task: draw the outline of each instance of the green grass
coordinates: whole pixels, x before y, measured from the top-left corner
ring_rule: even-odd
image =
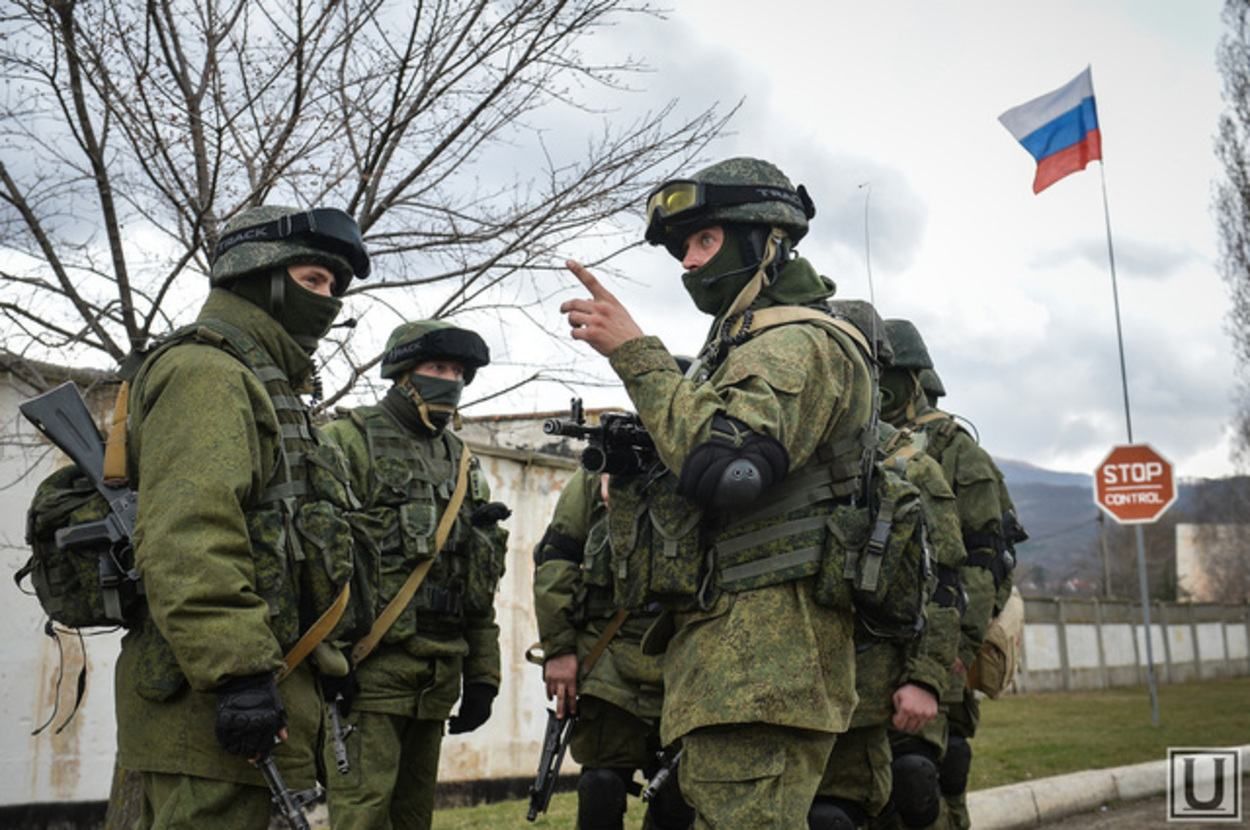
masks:
[[[982,723],[974,742],[975,756],[971,776],[971,789],[979,789],[1071,772],[1165,759],[1168,746],[1224,746],[1250,744],[1250,677],[1160,686],[1160,727],[1151,727],[1149,700],[1145,686],[1094,692],[1052,693],[1012,696],[982,703]],[[572,793],[554,795],[549,812],[532,825],[525,823],[526,800],[436,811],[433,830],[475,830],[489,828],[572,828],[575,822],[576,798]],[[626,830],[640,828],[642,811],[637,800],[631,798]]]

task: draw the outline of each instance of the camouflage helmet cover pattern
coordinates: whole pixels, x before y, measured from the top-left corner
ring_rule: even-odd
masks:
[[[645,238],[653,244],[670,244],[678,237],[684,238],[698,229],[716,224],[731,223],[751,224],[782,228],[794,245],[808,232],[808,213],[789,202],[774,199],[736,204],[709,205],[700,210],[693,210],[675,215],[668,221],[657,218],[658,227],[649,228]],[[771,187],[788,191],[811,207],[805,190],[796,188],[780,169],[768,161],[749,157],[734,157],[716,163],[697,172],[685,180],[705,184]]]
[[[346,259],[313,246],[298,238],[275,241],[270,240],[242,243],[224,252],[213,262],[210,274],[210,285],[214,287],[223,286],[242,277],[269,273],[274,269],[296,264],[314,264],[329,268],[334,275],[336,283],[335,294],[340,296],[354,274],[351,265]],[[296,208],[275,206],[260,206],[244,210],[231,219],[222,230],[223,236],[236,230],[272,221],[285,216],[303,212]]]
[[[480,336],[469,330],[456,327],[442,320],[422,320],[404,323],[395,328],[388,338],[381,366],[382,378],[394,379],[411,370],[424,361],[438,358],[453,359],[463,364],[466,385],[472,382],[478,369],[490,363],[489,348]]]
[[[875,347],[877,362],[885,368],[894,364],[895,356],[892,345],[888,336],[885,322],[869,301],[857,299],[840,299],[830,301],[830,306],[835,315],[844,318],[858,329],[871,344],[875,332],[876,342]]]
[[[919,370],[933,368],[933,364],[924,341],[916,327],[911,321],[903,319],[890,319],[885,321],[886,332],[894,351],[894,361],[893,366],[897,368]]]

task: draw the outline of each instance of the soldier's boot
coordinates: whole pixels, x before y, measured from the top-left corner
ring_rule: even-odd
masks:
[[[626,807],[627,785],[633,774],[633,769],[601,768],[583,768],[578,784],[578,830],[623,830]]]
[[[818,796],[813,802],[807,817],[808,830],[856,830],[866,822],[867,814],[858,804],[841,799]]]
[[[964,736],[951,733],[949,738],[946,752],[942,759],[939,769],[939,783],[947,813],[947,826],[953,830],[968,830],[971,825],[966,805],[966,792],[972,757],[971,745]]]
[[[682,797],[677,774],[673,775],[648,804],[641,830],[688,830],[692,827],[696,812]]]
[[[895,814],[901,826],[910,830],[929,827],[938,820],[941,806],[942,794],[939,788],[939,769],[932,759],[921,754],[909,754],[896,756],[891,765],[893,786],[886,812]]]

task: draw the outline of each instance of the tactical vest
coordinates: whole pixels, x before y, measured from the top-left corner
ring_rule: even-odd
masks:
[[[362,515],[371,544],[362,546],[359,563],[372,587],[373,613],[378,614],[393,599],[418,563],[435,556],[434,535],[441,513],[451,497],[462,447],[461,439],[446,430],[425,440],[405,430],[379,405],[351,410],[347,415],[364,436],[369,458],[369,483]],[[451,637],[462,633],[466,612],[477,615],[489,612],[503,563],[469,519],[473,506],[487,499],[488,489],[475,457],[469,472],[469,491],[446,543],[414,597],[386,633],[381,642],[400,643],[420,633]],[[443,447],[443,457],[436,459],[424,445]]]
[[[140,389],[151,366],[168,350],[184,343],[197,343],[223,349],[249,369],[266,390],[280,429],[280,449],[271,477],[261,494],[245,507],[245,519],[251,543],[255,576],[254,590],[268,603],[271,628],[283,651],[290,649],[309,626],[328,608],[353,576],[352,536],[346,513],[357,506],[347,482],[345,463],[336,448],[313,437],[308,408],[267,352],[246,333],[224,320],[204,319],[174,332],[151,351],[135,377],[134,388]],[[355,606],[345,614],[330,637],[339,639],[369,623]]]
[[[805,465],[795,470],[752,505],[733,516],[710,516],[677,492],[677,476],[660,469],[648,476],[633,477],[623,484],[613,479],[609,524],[618,606],[631,609],[643,607],[653,601],[678,610],[710,606],[720,591],[735,593],[815,576],[814,599],[831,607],[849,607],[850,593],[844,577],[849,549],[839,523],[867,523],[867,509],[856,501],[861,492],[865,458],[877,441],[868,424],[854,434],[822,445]],[[815,323],[830,334],[844,351],[863,350],[846,329],[827,315],[814,320],[805,308],[801,315],[769,322],[751,331],[751,336],[781,323]],[[789,308],[778,307],[758,312],[760,317]]]

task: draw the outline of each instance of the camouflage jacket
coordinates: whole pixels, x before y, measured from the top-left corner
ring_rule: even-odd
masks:
[[[282,574],[284,556],[269,560],[257,546],[256,519],[264,519],[263,498],[279,470],[284,424],[264,383],[228,351],[204,341],[173,345],[144,365],[130,396],[130,475],[138,484],[139,511],[135,534],[136,564],[144,579],[149,616],[125,637],[115,673],[119,763],[127,769],[190,775],[264,786],[260,775],[245,759],[222,752],[214,736],[216,695],[212,690],[227,679],[276,671],[299,623],[286,619],[285,597],[300,597],[304,580],[293,566]],[[289,786],[303,788],[314,782],[321,706],[311,669],[305,663],[279,686],[291,736],[274,753]],[[254,305],[223,290],[214,289],[198,319],[225,321],[259,344],[282,374],[288,390],[301,388],[312,372],[311,360],[274,320]],[[298,398],[289,390],[289,411],[298,416]]]
[[[612,574],[610,570],[605,505],[600,494],[599,477],[579,467],[564,486],[548,529],[535,552],[534,602],[541,643],[547,658],[575,652],[581,662],[598,641],[611,617],[617,612],[612,599]],[[659,658],[642,654],[640,643],[643,634],[656,617],[654,613],[631,613],[589,674],[579,680],[579,693],[604,699],[642,719],[659,720],[662,697],[662,678]]]
[[[500,686],[499,628],[496,622],[494,595],[505,565],[506,531],[496,525],[475,528],[470,519],[474,509],[490,501],[489,486],[473,458],[469,489],[447,542],[418,591],[371,656],[356,668],[361,690],[355,705],[363,710],[443,720],[459,695],[459,681]],[[324,435],[341,448],[347,460],[352,486],[363,502],[356,521],[372,542],[358,541],[356,558],[369,583],[377,615],[421,560],[431,555],[434,530],[454,489],[462,441],[447,431],[434,436],[424,429],[409,429],[381,405],[353,410],[325,426]],[[446,664],[436,682],[436,695],[428,696],[409,682],[414,661],[434,658]]]
[[[853,622],[849,601],[841,608],[818,605],[813,599],[813,578],[807,577],[755,589],[721,594],[707,610],[676,614],[676,628],[664,657],[665,696],[661,738],[666,745],[693,729],[709,725],[760,722],[830,732],[845,731],[855,704]],[[871,415],[871,381],[864,358],[849,338],[811,324],[790,324],[767,330],[733,348],[704,384],[685,379],[658,337],[642,337],[625,343],[611,355],[611,362],[654,440],[659,457],[669,470],[680,470],[692,449],[710,437],[712,418],[719,413],[741,420],[750,429],[776,438],[789,454],[791,475],[801,474],[822,448],[847,439],[859,439]],[[795,268],[815,274],[804,260],[793,260],[782,277]]]

